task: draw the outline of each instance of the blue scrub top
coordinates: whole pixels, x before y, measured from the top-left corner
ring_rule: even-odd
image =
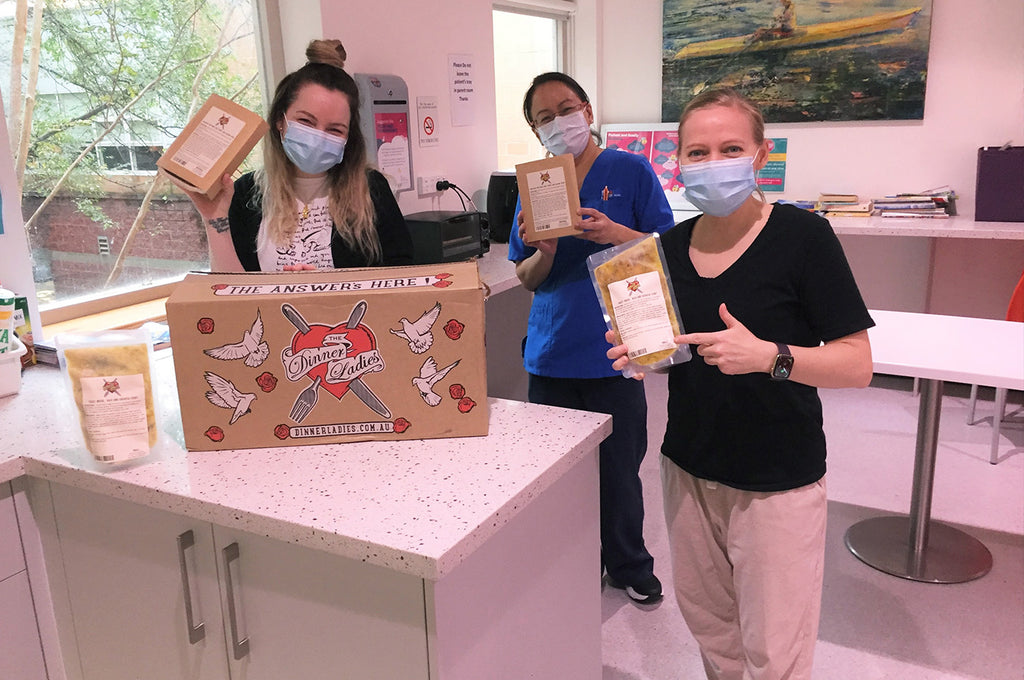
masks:
[[[618,375],[605,355],[609,346],[604,337],[607,329],[586,262],[587,256],[612,246],[591,242],[571,235],[559,238],[551,273],[534,293],[524,351],[524,367],[528,373],[553,378],[598,378]],[[599,210],[616,222],[645,233],[664,232],[673,226],[674,219],[663,189],[650,164],[644,157],[616,150],[603,150],[595,160],[584,180],[580,195],[581,206]],[[529,257],[536,249],[523,243],[516,227],[521,206],[517,204],[509,241],[509,260],[519,261]]]

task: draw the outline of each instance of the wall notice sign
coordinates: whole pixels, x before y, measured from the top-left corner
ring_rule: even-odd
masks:
[[[764,192],[783,192],[785,188],[785,177],[787,154],[787,138],[768,138],[769,153],[767,163],[757,174],[757,184]]]
[[[439,133],[437,124],[438,118],[438,98],[434,96],[421,96],[416,99],[418,125],[419,129],[418,138],[420,147],[436,147],[439,143]]]
[[[375,113],[374,118],[377,152],[377,162],[379,170],[388,180],[393,192],[412,188],[408,123],[408,116],[404,113]]]
[[[473,55],[461,54],[448,55],[451,105],[451,117],[453,126],[464,126],[473,124],[475,120],[475,101],[476,97],[473,72]]]

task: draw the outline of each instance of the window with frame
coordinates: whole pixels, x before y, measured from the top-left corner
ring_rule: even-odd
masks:
[[[189,199],[156,171],[156,160],[212,92],[233,99],[252,110],[263,111],[259,71],[257,18],[250,0],[0,0],[0,44],[11,48],[0,52],[0,82],[40,311],[45,318],[76,316],[75,308],[97,309],[97,300],[109,299],[113,308],[124,292],[137,301],[140,288],[153,287],[152,297],[166,295],[166,286],[187,272],[209,268],[205,229]],[[260,157],[258,150],[249,156],[249,164]]]
[[[512,170],[516,164],[542,158],[544,149],[523,117],[522,110],[523,98],[534,77],[547,71],[566,71],[566,48],[569,19],[565,13],[555,14],[540,8],[534,11],[528,9],[496,7],[493,11],[495,82],[497,118],[498,169]]]

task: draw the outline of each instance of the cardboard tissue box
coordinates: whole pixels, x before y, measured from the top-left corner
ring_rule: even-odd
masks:
[[[333,443],[366,440],[396,440],[487,435],[488,427],[486,364],[484,350],[484,293],[475,261],[418,266],[252,274],[189,274],[174,290],[166,304],[186,448],[197,451]]]
[[[177,184],[199,192],[212,199],[220,192],[222,175],[233,173],[268,129],[268,124],[257,114],[228,99],[215,94],[209,98],[157,161],[157,166],[170,174]]]

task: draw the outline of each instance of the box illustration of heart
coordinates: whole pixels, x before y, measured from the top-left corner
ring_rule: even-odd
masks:
[[[484,294],[475,261],[410,267],[383,267],[311,272],[189,274],[174,290],[166,304],[186,448],[197,451],[334,443],[365,440],[399,440],[487,435],[488,423],[486,364],[484,352]]]

